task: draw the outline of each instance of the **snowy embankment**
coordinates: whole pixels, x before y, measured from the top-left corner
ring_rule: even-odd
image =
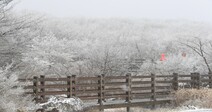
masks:
[[[212,112],[212,109],[198,109],[194,110],[190,110],[180,111],[181,112]]]
[[[60,96],[51,96],[48,101],[48,102],[40,104],[39,104],[41,108],[42,109],[46,109],[44,110],[49,111],[58,110],[60,112],[73,112],[77,111],[82,110],[84,105],[82,101],[78,98],[74,97],[70,98],[66,98],[66,96],[62,95],[58,95]]]
[[[184,106],[181,108],[182,110],[178,112],[212,112],[212,109],[202,109],[194,106],[188,105],[189,106]]]
[[[190,105],[186,105],[188,106],[183,106],[179,109],[181,110],[176,112],[212,112],[212,109],[205,109],[194,106]]]

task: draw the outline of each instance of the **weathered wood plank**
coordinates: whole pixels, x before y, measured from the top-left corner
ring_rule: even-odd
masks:
[[[151,81],[132,81],[133,86],[134,85],[143,84],[151,84]]]
[[[131,77],[136,79],[137,78],[142,78],[140,79],[145,78],[151,78],[151,75],[146,76],[148,75],[144,76],[133,76]]]

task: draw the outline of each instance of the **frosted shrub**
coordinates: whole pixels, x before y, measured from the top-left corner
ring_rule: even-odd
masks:
[[[16,74],[9,71],[10,66],[9,66],[4,69],[0,68],[0,112],[16,112],[17,110],[24,111],[28,112],[30,106],[34,107],[34,105],[32,101],[29,97],[23,95],[24,90],[18,85],[20,85],[17,79],[18,79]]]
[[[166,61],[157,61],[154,63],[150,61],[149,60],[144,62],[144,63],[141,67],[141,69],[144,75],[145,73],[147,74],[151,73],[162,74],[170,75],[174,73],[182,73],[186,74],[194,72],[200,72],[202,74],[206,72],[203,72],[208,70],[203,66],[201,64],[201,59],[198,57],[193,57],[195,56],[189,57],[184,57],[184,58],[180,55],[169,55],[171,56],[167,56]],[[195,71],[194,69],[195,66]]]

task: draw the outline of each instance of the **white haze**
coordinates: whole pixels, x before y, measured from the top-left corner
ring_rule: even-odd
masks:
[[[15,8],[16,11],[21,11],[23,10],[40,12],[52,15],[58,17],[81,17],[104,18],[130,18],[136,18],[159,19],[165,20],[170,19],[175,19],[179,20],[179,19],[195,21],[208,22],[212,23],[212,1],[210,0],[15,0],[20,1]]]

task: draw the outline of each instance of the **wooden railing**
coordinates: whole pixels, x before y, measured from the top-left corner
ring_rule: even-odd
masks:
[[[174,100],[171,93],[172,93],[180,88],[195,88],[200,89],[201,87],[208,86],[212,89],[212,75],[201,75],[198,73],[192,73],[189,75],[184,75],[175,73],[172,75],[157,75],[153,74],[149,75],[133,76],[129,73],[125,76],[109,76],[101,75],[97,76],[81,77],[76,77],[75,75],[69,76],[62,78],[48,78],[44,76],[37,77],[33,77],[33,79],[18,79],[23,82],[28,81],[32,83],[25,87],[26,91],[26,94],[30,94],[34,95],[36,102],[44,102],[48,100],[49,96],[54,95],[66,95],[68,98],[73,97],[77,97],[84,101],[95,102],[95,101],[99,104],[97,105],[94,103],[93,107],[96,107],[101,110],[109,108],[126,107],[128,112],[131,106],[136,106],[146,104],[151,104],[154,109],[156,104],[161,103],[166,103]],[[113,103],[116,101],[125,101],[121,103]]]

